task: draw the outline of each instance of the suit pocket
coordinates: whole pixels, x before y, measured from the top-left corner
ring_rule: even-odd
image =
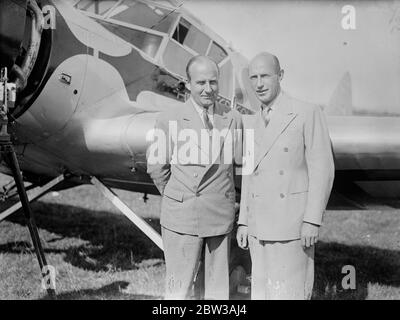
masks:
[[[302,145],[304,144],[303,136],[302,132],[298,130],[292,129],[291,130],[287,129],[285,132],[285,136],[284,134],[286,144],[293,146]]]
[[[167,189],[165,190],[163,195],[169,198],[179,202],[183,202],[183,192]]]
[[[307,193],[308,192],[308,188],[307,190],[303,190],[290,192],[290,194],[296,194]]]

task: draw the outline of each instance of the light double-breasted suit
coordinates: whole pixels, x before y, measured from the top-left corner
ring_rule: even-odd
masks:
[[[332,188],[334,173],[334,165],[327,125],[321,107],[296,100],[282,91],[273,103],[271,119],[266,127],[260,112],[247,122],[245,129],[254,129],[254,165],[250,175],[243,176],[241,204],[238,224],[248,226],[249,241],[253,265],[254,291],[262,290],[263,292],[255,292],[254,298],[296,298],[309,297],[310,291],[303,294],[304,284],[310,289],[310,279],[304,279],[305,275],[313,276],[313,272],[307,269],[307,258],[313,263],[313,250],[305,251],[301,248],[299,239],[303,221],[321,226],[323,214]],[[302,283],[294,294],[290,282],[294,273],[299,274],[295,282]],[[260,282],[267,282],[271,290],[265,290],[265,284],[260,290]],[[299,256],[305,263],[296,262]],[[285,246],[291,249],[285,253]],[[271,249],[264,249],[268,247],[276,247]],[[296,268],[290,272],[292,266]]]
[[[205,266],[206,284],[206,294],[209,298],[226,299],[229,292],[229,272],[228,268],[229,240],[227,236],[233,228],[235,216],[234,164],[241,164],[242,154],[242,121],[239,113],[219,103],[215,103],[213,127],[218,135],[210,147],[206,145],[210,138],[200,117],[189,99],[184,105],[160,114],[155,127],[173,138],[166,138],[166,148],[165,159],[160,163],[150,163],[148,150],[148,172],[162,195],[161,214],[161,221],[167,272],[167,298],[186,298],[189,292],[202,250],[206,250]],[[187,145],[189,135],[194,143]],[[204,241],[207,249],[202,249]]]

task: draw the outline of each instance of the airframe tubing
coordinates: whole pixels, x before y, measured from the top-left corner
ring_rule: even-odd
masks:
[[[91,177],[91,183],[99,189],[104,195],[107,199],[125,215],[143,232],[163,251],[163,246],[162,239],[159,233],[154,230],[148,223],[136,214],[123,202],[119,198],[112,190],[104,185],[100,180],[95,177]]]
[[[64,180],[64,175],[59,175],[48,183],[41,187],[37,190],[33,190],[28,196],[28,201],[30,202],[36,199],[44,194],[49,190]],[[0,214],[0,222],[8,216],[10,215],[22,207],[21,201],[18,202]]]

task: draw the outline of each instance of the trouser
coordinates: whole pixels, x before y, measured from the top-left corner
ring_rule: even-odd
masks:
[[[192,291],[193,282],[198,270],[201,259],[204,251],[204,299],[218,299],[222,300],[229,299],[229,262],[230,234],[203,238],[196,236],[185,234],[181,234],[162,227],[162,236],[164,247],[164,252],[166,267],[166,288],[165,299],[185,299],[189,298]]]
[[[314,279],[314,245],[310,248],[304,249],[301,244],[301,240],[279,241],[261,241],[252,236],[249,236],[249,244],[252,263],[252,267],[251,296],[252,300],[309,300],[311,297]]]

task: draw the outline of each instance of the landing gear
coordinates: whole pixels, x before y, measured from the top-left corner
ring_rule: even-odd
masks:
[[[47,280],[47,275],[45,271],[49,270],[41,243],[33,213],[31,209],[24,185],[23,180],[17,158],[12,144],[10,135],[8,133],[8,117],[9,87],[7,83],[8,79],[7,74],[7,68],[1,68],[0,85],[2,89],[2,96],[0,102],[0,153],[11,169],[21,203],[35,250],[36,255],[39,263],[43,278]],[[48,285],[47,291],[50,298],[55,299],[55,290]]]
[[[108,200],[130,220],[151,240],[163,251],[163,246],[162,239],[159,233],[152,228],[149,224],[134,212],[120,199],[118,197],[112,190],[103,184],[100,180],[95,177],[91,177],[91,182]]]

